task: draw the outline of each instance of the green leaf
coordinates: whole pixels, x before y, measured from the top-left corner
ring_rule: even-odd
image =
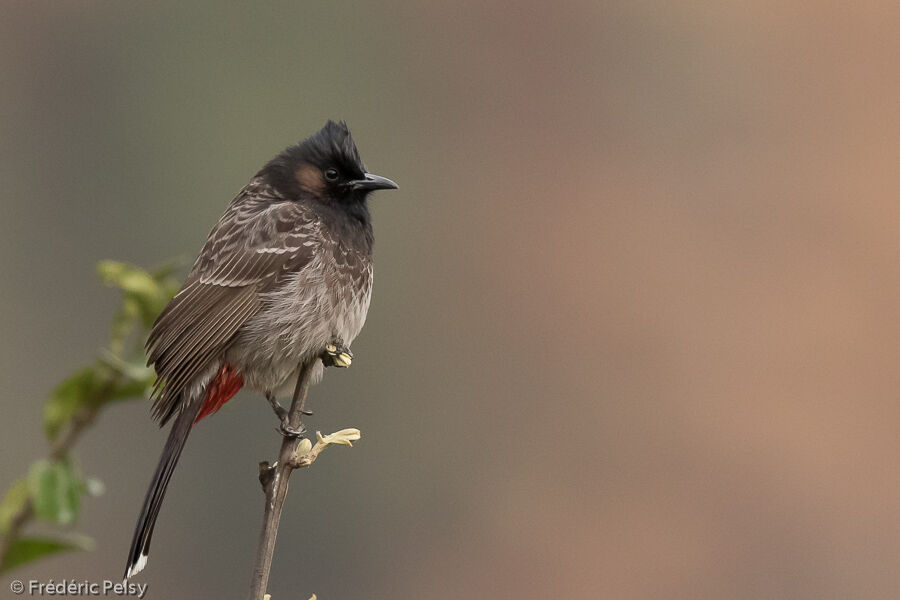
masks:
[[[133,330],[135,326],[142,322],[142,317],[140,305],[135,299],[126,296],[122,301],[119,309],[114,316],[111,329],[111,347],[114,353],[121,353],[126,339]]]
[[[150,391],[156,379],[155,371],[141,363],[124,360],[111,351],[103,351],[101,361],[111,369],[117,372],[121,375],[115,386],[109,393],[109,401],[125,400],[149,396]]]
[[[152,385],[155,380],[155,373],[149,378],[141,379],[137,379],[125,382],[117,387],[111,396],[111,400],[126,400],[147,397]]]
[[[158,314],[162,311],[171,296],[167,285],[165,286],[144,269],[116,261],[105,260],[98,263],[98,272],[107,283],[122,289],[126,296],[123,306],[123,314],[130,316],[137,310],[145,327],[150,327]]]
[[[156,298],[160,292],[158,282],[144,269],[116,261],[108,260],[99,261],[97,268],[100,275],[107,283],[114,285],[131,294]]]
[[[50,398],[44,407],[44,424],[45,432],[49,440],[54,440],[64,425],[69,422],[81,406],[97,399],[98,392],[102,386],[102,377],[95,367],[86,367],[76,372],[57,386],[52,393]]]
[[[28,537],[14,540],[10,546],[2,564],[0,564],[0,574],[16,567],[41,558],[62,552],[83,549],[88,549],[94,544],[89,538],[83,537],[73,540],[60,540],[49,538]]]
[[[0,502],[0,534],[5,535],[9,529],[12,519],[25,505],[29,498],[29,494],[27,482],[26,478],[21,478],[13,483],[4,496],[2,502]]]
[[[70,524],[75,520],[79,507],[81,494],[85,491],[85,486],[70,462],[65,460],[53,462],[43,459],[33,463],[28,475],[28,489],[34,506],[35,514],[37,518],[60,524]]]

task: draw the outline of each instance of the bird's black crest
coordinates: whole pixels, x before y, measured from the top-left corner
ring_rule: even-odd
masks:
[[[299,144],[298,149],[305,154],[307,159],[319,166],[325,166],[330,163],[335,162],[347,172],[361,177],[366,171],[360,157],[357,147],[345,122],[341,121],[336,123],[330,119],[322,129]]]
[[[296,184],[294,173],[298,166],[304,163],[308,163],[323,169],[333,165],[346,174],[361,178],[365,172],[358,150],[347,125],[344,121],[336,122],[329,120],[321,130],[295,145],[287,148],[264,167],[259,174],[268,177],[273,184],[284,192],[292,193]]]

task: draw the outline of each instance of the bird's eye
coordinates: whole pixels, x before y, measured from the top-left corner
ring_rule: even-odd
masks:
[[[324,173],[325,179],[330,182],[333,182],[337,180],[339,176],[337,169],[333,168],[328,168]]]

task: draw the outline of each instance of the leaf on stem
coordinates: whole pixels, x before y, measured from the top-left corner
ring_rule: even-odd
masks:
[[[65,424],[69,422],[83,405],[95,399],[98,391],[102,386],[101,376],[94,367],[87,367],[77,371],[54,389],[44,408],[44,427],[47,438],[51,441],[55,439]]]
[[[317,445],[321,445],[326,446],[334,444],[352,446],[352,441],[358,441],[361,436],[360,429],[348,428],[323,436],[317,431]]]
[[[13,483],[0,502],[0,534],[5,535],[8,531],[14,517],[17,514],[23,509],[29,498],[28,484],[26,478],[21,478]]]
[[[0,574],[23,564],[54,554],[67,551],[89,549],[93,548],[93,541],[85,536],[80,536],[74,539],[56,539],[44,537],[29,537],[16,539],[11,544],[0,567]]]
[[[27,480],[28,489],[37,518],[59,524],[69,524],[74,522],[78,512],[81,496],[86,487],[70,462],[66,460],[56,461],[42,459],[35,462],[28,473]]]

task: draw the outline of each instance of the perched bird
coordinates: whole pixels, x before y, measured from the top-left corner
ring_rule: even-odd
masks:
[[[125,575],[127,579],[142,570],[147,561],[152,533],[170,478],[193,425],[222,406],[244,386],[264,394],[282,420],[282,433],[291,437],[301,434],[287,427],[286,414],[275,398],[292,390],[301,365],[315,360],[313,381],[320,379],[325,365],[348,366],[352,357],[348,348],[364,324],[371,297],[373,231],[367,200],[373,190],[398,188],[392,180],[367,173],[346,123],[329,121],[319,132],[288,148],[264,166],[236,196],[209,235],[182,288],[156,320],[147,341],[148,365],[153,365],[159,378],[153,391],[153,415],[162,425],[175,418],[136,525]]]

